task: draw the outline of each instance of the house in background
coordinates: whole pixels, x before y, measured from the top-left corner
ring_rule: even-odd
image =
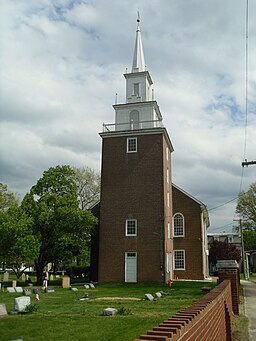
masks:
[[[208,275],[205,245],[207,218],[206,209],[204,205],[172,184],[171,156],[173,149],[171,141],[166,129],[163,125],[161,112],[158,105],[153,96],[152,81],[150,73],[146,69],[142,45],[139,19],[138,18],[134,54],[131,72],[124,75],[126,82],[126,103],[114,104],[115,116],[115,122],[111,124],[103,124],[103,131],[100,135],[102,139],[101,201],[91,209],[99,219],[99,226],[92,239],[91,266],[91,280],[103,283],[132,283],[147,282],[166,283],[174,278],[174,271],[179,278],[196,279],[202,279]],[[174,208],[176,216],[172,217]],[[173,232],[177,235],[174,239]],[[175,224],[173,228],[173,218]]]
[[[241,234],[239,233],[230,233],[223,232],[219,233],[207,233],[208,247],[208,248],[210,251],[211,243],[215,240],[228,243],[229,244],[234,245],[240,252],[242,258],[242,247]],[[212,264],[209,264],[210,272],[210,273],[214,273],[216,271],[216,267]],[[240,270],[242,270],[242,260],[240,260],[239,263]]]

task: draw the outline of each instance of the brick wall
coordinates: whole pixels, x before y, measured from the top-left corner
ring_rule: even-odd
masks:
[[[231,340],[231,325],[232,305],[231,282],[228,280],[224,280],[221,283],[198,301],[188,308],[182,310],[172,317],[155,327],[144,335],[141,335],[139,339],[133,340],[136,341],[140,340],[177,341],[193,341],[210,340],[227,341]]]
[[[174,272],[176,276],[181,279],[188,279],[192,280],[199,279],[204,279],[203,260],[203,243],[201,215],[201,209],[200,204],[192,199],[177,188],[173,186],[173,214],[180,212],[184,217],[185,233],[185,237],[173,237],[173,246],[174,250],[185,250],[185,270],[175,270]]]
[[[238,315],[239,313],[239,289],[240,277],[240,273],[238,268],[219,268],[218,271],[219,281],[223,281],[224,280],[229,279],[231,283],[232,295],[232,307],[234,314]]]

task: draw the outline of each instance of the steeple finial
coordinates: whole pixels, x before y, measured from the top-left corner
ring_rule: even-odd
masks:
[[[143,50],[141,37],[140,24],[140,17],[139,12],[138,10],[137,23],[136,38],[134,52],[132,68],[132,73],[137,72],[145,71],[146,67],[145,68],[145,63]]]

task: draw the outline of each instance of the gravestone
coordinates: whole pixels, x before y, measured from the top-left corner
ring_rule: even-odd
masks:
[[[50,281],[53,281],[54,279],[54,277],[51,273],[50,277]]]
[[[40,294],[41,292],[40,288],[36,288],[32,291],[36,294]]]
[[[87,283],[86,285],[85,283],[84,288],[89,289],[90,287]]]
[[[93,283],[89,283],[90,288],[95,288],[94,284]]]
[[[24,283],[26,279],[26,276],[24,272],[22,275],[22,278],[21,278]]]
[[[31,303],[31,298],[28,296],[23,296],[15,298],[14,303],[14,310],[18,312],[24,312],[26,309]]]
[[[15,287],[15,291],[18,293],[23,293],[23,291],[22,287]]]
[[[55,292],[54,288],[50,287],[47,287],[45,290],[46,293],[50,293]]]
[[[6,288],[8,293],[15,293],[16,292],[14,287],[8,287]]]
[[[30,296],[32,293],[31,289],[24,289],[23,291],[23,295],[26,296]]]
[[[9,314],[7,312],[6,305],[4,304],[0,304],[0,319],[1,317],[5,317]]]
[[[78,289],[76,288],[71,288],[72,291],[78,291]]]
[[[3,275],[3,282],[8,282],[9,280],[9,273],[7,272],[6,271]]]
[[[107,309],[103,309],[103,315],[106,316],[113,316],[117,314],[117,309],[113,308],[105,308]]]
[[[66,276],[62,278],[62,288],[69,288],[70,286],[70,277],[68,276]]]
[[[163,295],[159,292],[155,292],[157,293],[155,294],[157,298],[161,298],[162,296]]]
[[[145,298],[150,301],[153,301],[154,299],[154,297],[150,294],[145,294]]]

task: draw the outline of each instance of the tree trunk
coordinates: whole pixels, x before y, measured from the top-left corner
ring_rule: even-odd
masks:
[[[37,285],[41,285],[43,284],[44,276],[44,269],[45,265],[46,264],[42,263],[35,262],[36,273],[37,281]]]

